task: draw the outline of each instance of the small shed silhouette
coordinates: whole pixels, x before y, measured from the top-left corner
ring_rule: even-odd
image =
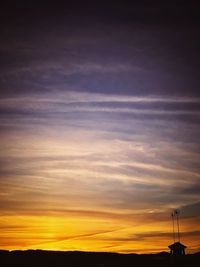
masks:
[[[168,246],[170,249],[171,256],[172,255],[185,255],[185,248],[187,248],[186,246],[179,242],[176,242]]]

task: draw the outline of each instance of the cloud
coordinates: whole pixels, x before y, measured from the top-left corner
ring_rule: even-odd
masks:
[[[197,184],[199,178],[198,157],[198,149],[196,132],[199,127],[191,122],[191,127],[185,128],[185,122],[179,119],[175,121],[175,114],[180,112],[191,113],[192,118],[197,110],[193,107],[200,101],[194,97],[152,96],[123,96],[115,94],[99,94],[91,92],[61,91],[53,91],[46,93],[37,93],[12,97],[4,97],[0,102],[4,114],[0,124],[10,133],[8,143],[7,135],[2,133],[3,144],[2,148],[1,165],[2,176],[0,184],[6,195],[1,195],[2,205],[12,212],[16,209],[28,213],[26,207],[23,211],[23,203],[29,195],[30,213],[41,202],[42,209],[47,209],[47,202],[51,203],[47,212],[60,210],[54,206],[68,201],[74,208],[82,204],[87,207],[93,203],[93,207],[124,210],[152,209],[152,207],[168,209],[172,205],[186,204],[195,200],[196,194],[187,194],[184,190]],[[127,116],[127,112],[140,115],[136,118]],[[171,121],[167,120],[165,115],[171,113]],[[186,106],[187,110],[182,110],[182,106]],[[153,120],[148,120],[150,113]],[[10,202],[5,199],[10,195]],[[158,118],[158,113],[164,116]],[[145,115],[146,119],[140,116]],[[179,184],[178,195],[177,188]]]
[[[193,203],[186,205],[182,206],[181,208],[181,212],[183,216],[200,216],[200,211],[199,206],[200,208],[200,203],[198,202],[194,203]]]
[[[145,240],[152,239],[163,239],[161,238],[167,239],[165,238],[170,239],[172,234],[168,232],[162,232],[154,231],[156,232],[144,233],[134,234],[130,236],[126,237],[122,237],[114,238],[110,237],[110,240],[114,241],[123,242],[131,242],[136,241],[141,242]],[[188,237],[194,237],[198,238],[200,235],[200,231],[190,231],[188,232],[182,232],[181,235],[183,238]]]
[[[162,97],[158,96],[146,97],[111,95],[91,93],[79,93],[71,91],[64,94],[62,93],[40,94],[40,95],[22,96],[11,98],[2,98],[0,102],[0,107],[3,114],[8,115],[12,114],[24,116],[34,116],[32,115],[47,116],[63,115],[66,113],[98,113],[96,114],[105,113],[130,114],[142,116],[149,118],[155,119],[158,115],[160,119],[167,116],[176,116],[183,115],[198,116],[200,112],[198,108],[193,108],[199,103],[199,99],[184,97]]]

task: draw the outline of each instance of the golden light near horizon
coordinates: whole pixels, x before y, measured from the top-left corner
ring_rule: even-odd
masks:
[[[4,226],[4,230],[0,240],[5,249],[12,250],[20,249],[24,250],[29,249],[62,250],[102,251],[128,253],[141,253],[158,252],[166,249],[166,244],[172,243],[172,234],[169,228],[169,222],[165,221],[158,223],[152,221],[146,222],[149,218],[144,216],[138,220],[136,216],[130,220],[129,216],[122,214],[118,218],[112,217],[108,218],[97,215],[90,216],[81,214],[77,211],[77,215],[64,215],[60,216],[56,215],[46,216],[42,215],[38,216],[28,215],[30,216],[4,216],[2,221],[0,227]],[[192,236],[192,233],[188,229],[193,223],[196,228],[196,224],[191,219],[182,221],[184,228],[182,228],[181,238],[189,247],[189,252],[193,253],[198,250],[199,238]]]

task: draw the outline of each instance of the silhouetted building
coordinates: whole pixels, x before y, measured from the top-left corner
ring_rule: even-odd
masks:
[[[187,247],[179,242],[176,242],[168,246],[170,249],[171,256],[172,255],[185,255],[185,248],[187,248]]]

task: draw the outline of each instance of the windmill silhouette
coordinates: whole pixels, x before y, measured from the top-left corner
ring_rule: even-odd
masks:
[[[168,246],[170,249],[170,253],[173,255],[185,255],[185,250],[186,246],[182,244],[181,245],[180,238],[180,226],[179,222],[180,216],[180,211],[177,209],[171,213],[172,222],[173,232],[173,241],[174,243]],[[177,229],[177,232],[174,230]]]

